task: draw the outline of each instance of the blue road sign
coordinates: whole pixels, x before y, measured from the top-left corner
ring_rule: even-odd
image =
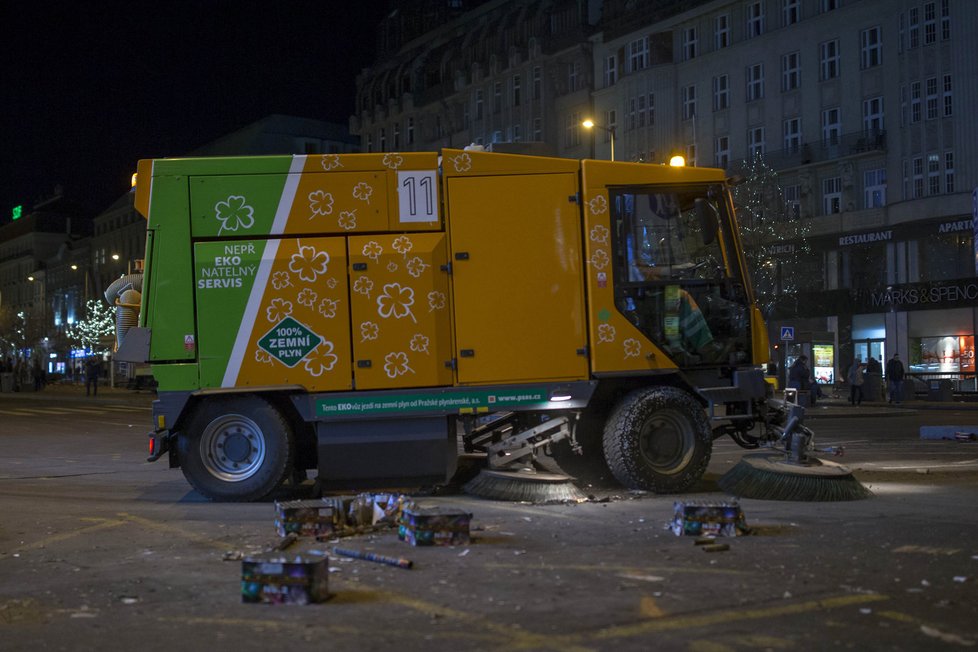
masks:
[[[794,327],[786,326],[781,326],[781,341],[789,341],[794,340]]]

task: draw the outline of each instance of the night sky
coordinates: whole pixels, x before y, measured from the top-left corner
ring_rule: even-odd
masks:
[[[375,28],[388,4],[381,0],[345,4],[334,0],[214,1],[152,3],[48,2],[6,3],[0,11],[0,87],[3,96],[0,111],[0,224],[9,223],[12,206],[22,204],[26,213],[37,200],[51,196],[57,184],[63,185],[66,196],[95,215],[126,192],[138,159],[181,155],[274,112],[347,124],[353,109],[356,74],[372,63]]]

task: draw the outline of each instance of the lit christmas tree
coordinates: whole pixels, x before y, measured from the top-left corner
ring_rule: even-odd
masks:
[[[89,348],[95,353],[102,353],[111,350],[111,346],[106,346],[103,342],[109,337],[113,336],[115,332],[115,308],[97,299],[91,299],[86,302],[86,315],[84,319],[78,321],[66,329],[66,335],[71,339],[81,344],[82,348]]]
[[[762,156],[756,155],[746,162],[742,174],[746,181],[734,188],[733,194],[749,271],[757,292],[759,304],[765,317],[771,317],[777,305],[783,305],[784,299],[793,299],[799,288],[798,280],[812,254],[807,238],[811,230],[809,222],[800,218],[794,206],[788,206],[776,171],[765,163]]]

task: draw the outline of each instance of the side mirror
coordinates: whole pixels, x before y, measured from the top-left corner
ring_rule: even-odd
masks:
[[[695,198],[695,212],[700,225],[703,244],[708,245],[712,244],[715,240],[718,227],[718,218],[716,210],[710,202],[703,198]]]

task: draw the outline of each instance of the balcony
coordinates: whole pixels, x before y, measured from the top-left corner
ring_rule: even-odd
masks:
[[[788,150],[769,151],[764,154],[764,160],[771,167],[778,170],[834,160],[869,153],[886,151],[886,132],[882,130],[856,132],[842,135],[834,141],[824,141],[806,142],[800,148]]]

